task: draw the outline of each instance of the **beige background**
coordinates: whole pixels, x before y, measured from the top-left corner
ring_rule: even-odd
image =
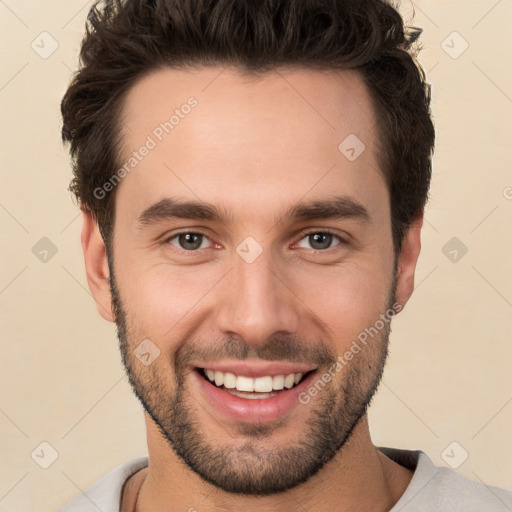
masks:
[[[2,127],[0,209],[1,249],[0,286],[1,344],[0,373],[0,509],[4,512],[53,511],[123,461],[146,453],[142,408],[130,390],[122,369],[114,326],[100,318],[87,288],[80,244],[81,220],[67,188],[70,177],[69,157],[60,142],[60,101],[76,63],[89,1],[62,1],[8,0],[0,2],[1,63],[0,98]],[[370,414],[372,438],[379,445],[425,450],[438,465],[447,465],[467,451],[469,456],[457,471],[475,480],[512,489],[512,388],[511,384],[512,274],[510,255],[512,248],[512,149],[510,126],[512,115],[512,47],[511,40],[512,0],[445,1],[422,0],[414,3],[416,14],[413,24],[424,28],[421,61],[431,81],[437,138],[431,201],[427,209],[415,293],[403,313],[394,321],[389,364]],[[31,250],[43,236],[51,240],[58,252],[43,263]],[[454,262],[445,246],[454,236],[469,249]],[[45,441],[55,449],[59,456],[47,470],[37,464],[51,453],[39,444]],[[44,59],[30,46],[34,40],[40,52],[51,49],[50,36],[39,36],[45,30],[59,45],[51,55]],[[412,14],[413,2],[402,0],[402,10],[407,20]],[[442,453],[455,440],[458,444],[448,458]],[[465,40],[470,46],[460,55]]]

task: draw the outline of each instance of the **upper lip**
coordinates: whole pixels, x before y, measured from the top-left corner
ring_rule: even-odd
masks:
[[[193,364],[194,368],[203,368],[215,371],[219,371],[224,373],[229,372],[239,376],[245,376],[254,378],[267,376],[288,375],[294,373],[300,373],[304,374],[317,368],[311,365],[296,363],[286,363],[274,361],[219,361],[208,363],[209,362]]]

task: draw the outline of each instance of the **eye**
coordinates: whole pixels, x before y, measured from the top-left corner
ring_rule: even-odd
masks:
[[[207,248],[210,240],[206,234],[199,232],[184,231],[173,235],[165,240],[165,243],[169,243],[178,249],[190,252],[196,252],[200,249]],[[327,230],[322,231],[311,231],[304,234],[300,240],[307,240],[311,244],[310,248],[316,251],[325,251],[330,248],[338,246],[346,241],[338,235]],[[332,243],[335,238],[339,241],[333,247]],[[308,247],[305,247],[299,242],[298,246],[307,249]]]
[[[316,251],[323,251],[332,247],[333,238],[337,239],[338,243],[333,246],[339,245],[345,241],[338,235],[329,231],[312,231],[305,234],[301,239],[301,241],[306,239],[312,246],[311,248]],[[299,245],[300,247],[304,246]]]
[[[179,249],[182,249],[186,251],[195,251],[198,249],[208,247],[203,245],[204,239],[209,240],[205,234],[197,232],[182,232],[174,235],[170,237],[165,242],[170,243]],[[178,245],[173,244],[171,240],[177,239]]]

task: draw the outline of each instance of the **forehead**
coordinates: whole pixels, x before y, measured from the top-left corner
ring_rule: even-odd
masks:
[[[369,136],[373,135],[374,115],[368,91],[359,73],[355,70],[323,71],[300,68],[284,68],[263,74],[243,74],[236,68],[219,68],[214,66],[182,69],[165,68],[153,71],[139,79],[126,96],[121,117],[124,127],[151,133],[155,122],[161,123],[169,119],[176,110],[182,110],[188,99],[195,98],[199,108],[193,107],[193,122],[186,123],[205,143],[212,142],[217,128],[222,128],[222,135],[232,135],[235,140],[244,140],[247,133],[252,136],[256,129],[262,129],[262,137],[286,127],[294,129],[294,135],[304,134],[310,137],[314,132],[312,128],[319,129],[322,136],[326,130],[337,132],[337,137],[346,132]],[[253,131],[241,133],[237,130],[249,121],[256,123]],[[173,131],[173,137],[178,136],[183,129]]]
[[[378,143],[375,125],[376,121],[368,91],[357,71],[321,71],[296,68],[278,69],[262,75],[245,76],[235,68],[202,67],[185,69],[161,69],[150,73],[138,81],[127,94],[121,114],[123,142],[121,157],[123,164],[133,160],[133,153],[145,146],[144,157],[139,157],[120,184],[117,194],[129,199],[136,212],[165,197],[180,196],[193,197],[236,207],[251,201],[270,204],[283,203],[283,191],[292,200],[308,194],[324,195],[336,188],[341,192],[363,197],[371,204],[383,199],[385,184],[377,159]],[[352,147],[360,155],[355,159],[347,158],[353,155]]]

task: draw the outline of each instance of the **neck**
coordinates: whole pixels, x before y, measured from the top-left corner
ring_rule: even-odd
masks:
[[[269,510],[276,512],[286,512],[300,504],[303,510],[325,510],[369,512],[389,511],[404,492],[412,477],[413,472],[397,464],[378,451],[371,441],[366,414],[355,427],[350,438],[334,458],[306,482],[285,492],[267,496],[250,496],[226,493],[201,479],[198,475],[187,467],[169,446],[150,418],[146,416],[149,456],[149,465],[145,471],[137,473],[127,484],[123,499],[123,512],[197,511],[202,510],[229,512],[242,509],[246,512]]]

